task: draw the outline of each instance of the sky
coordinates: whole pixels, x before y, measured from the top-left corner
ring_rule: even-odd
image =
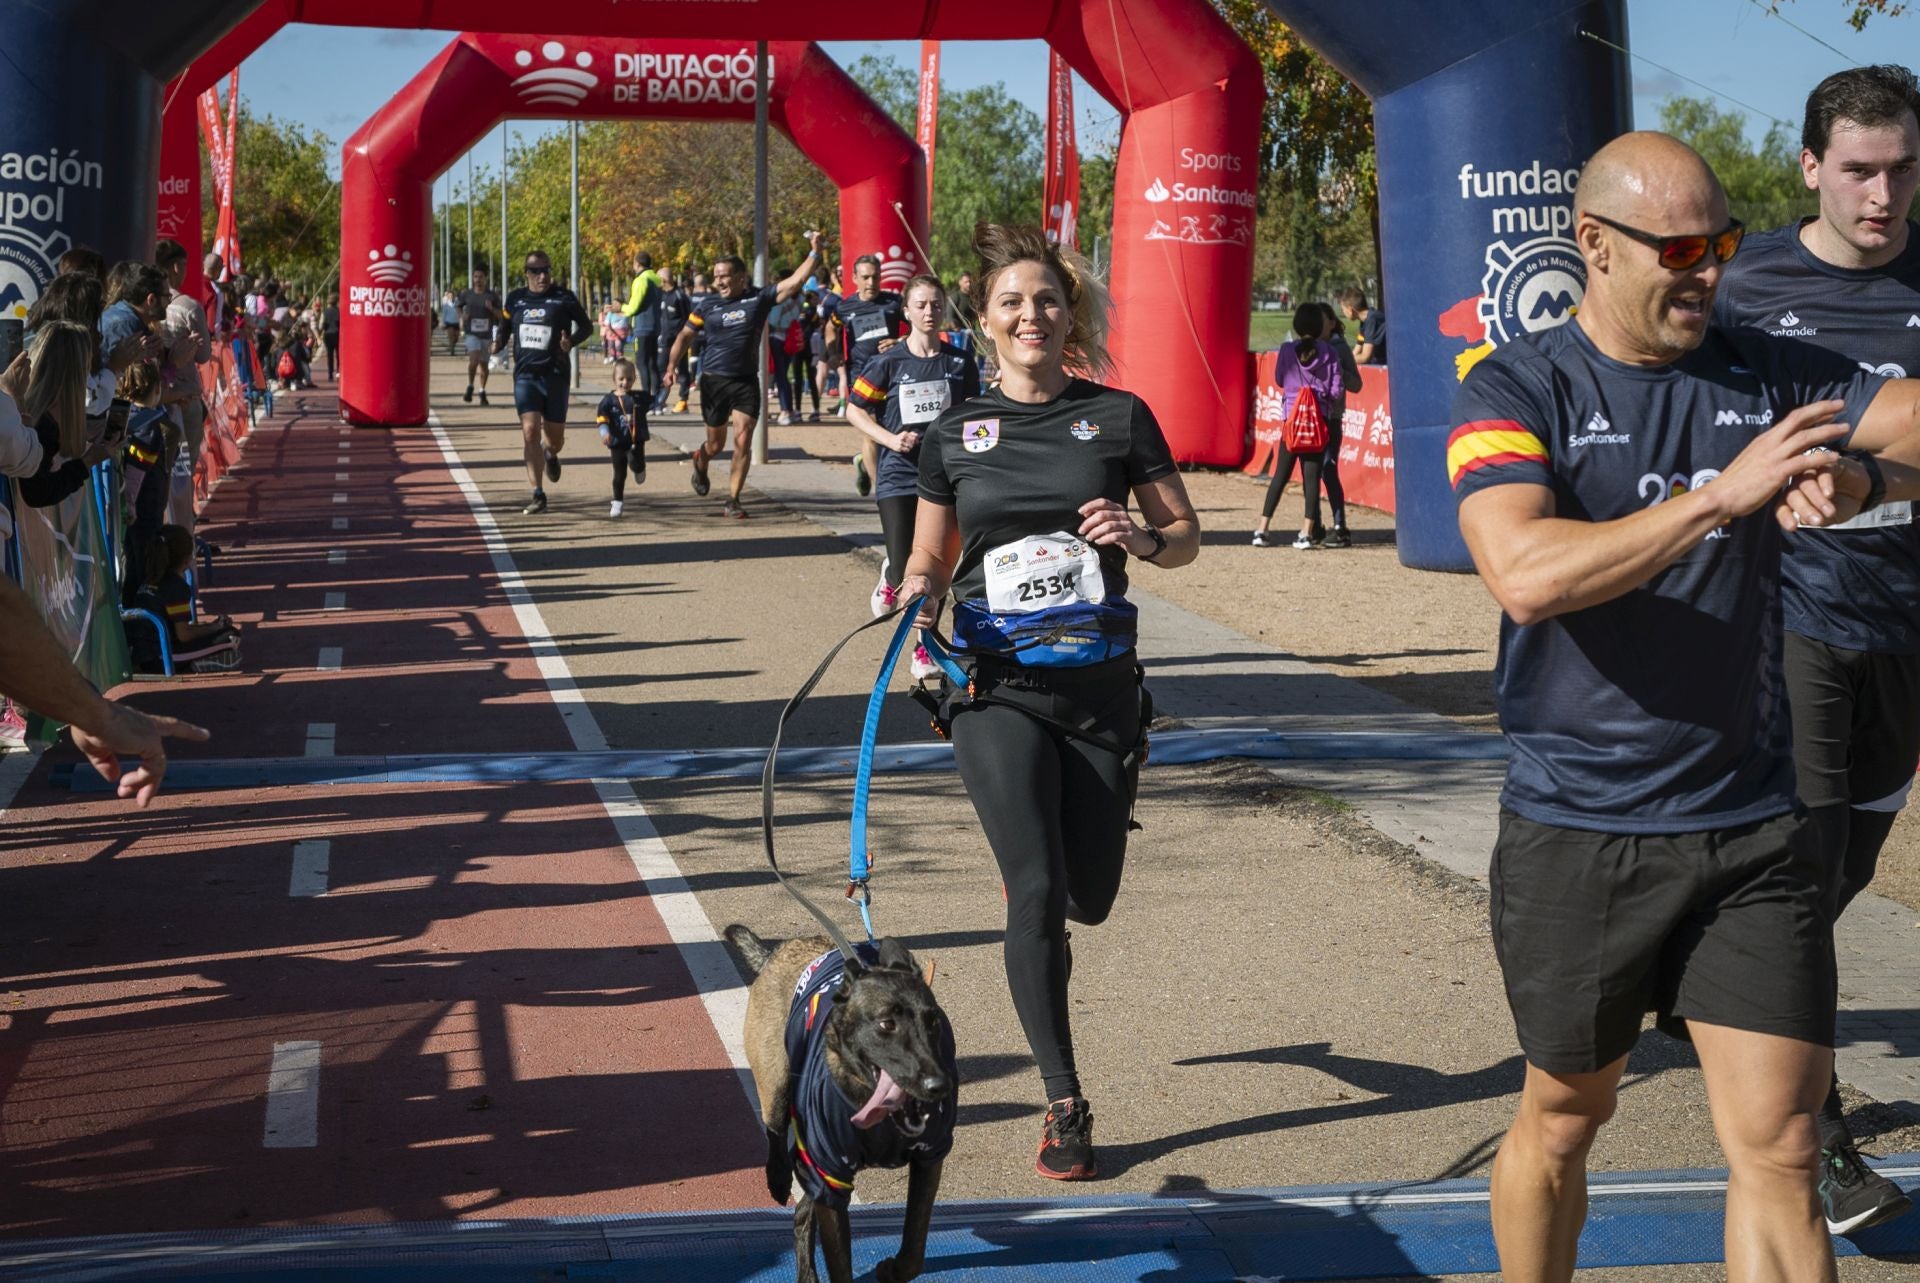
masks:
[[[1628,0],[1636,125],[1657,128],[1660,103],[1672,95],[1713,96],[1722,108],[1744,112],[1756,141],[1776,119],[1796,134],[1805,94],[1821,77],[1847,66],[1884,60],[1920,66],[1920,12],[1872,19],[1865,34],[1853,32],[1844,19],[1852,6],[1844,0],[1780,0],[1778,17],[1768,14],[1764,0]],[[281,31],[241,66],[241,92],[254,111],[293,121],[341,143],[445,45],[451,33],[323,27],[298,23]],[[951,91],[996,82],[1043,115],[1048,51],[1040,41],[946,43],[942,76]],[[1075,103],[1083,148],[1114,135],[1118,116],[1082,83],[1077,83]],[[911,67],[918,57],[915,42],[829,42],[826,49],[843,64],[872,51]],[[498,160],[498,131],[477,148],[476,161]],[[564,125],[514,125],[516,137]]]

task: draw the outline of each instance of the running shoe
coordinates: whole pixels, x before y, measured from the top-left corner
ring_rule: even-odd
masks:
[[[478,398],[480,406],[484,408],[489,406],[487,394],[483,389],[479,394]]]
[[[643,460],[636,459],[633,463],[630,475],[631,483],[635,485],[644,485],[647,478],[647,469]]]
[[[543,491],[534,491],[530,500],[521,510],[523,515],[535,515],[547,511],[548,503],[547,497]]]
[[[469,403],[473,402],[475,393],[473,386],[471,384],[467,386],[463,395],[463,401]]]
[[[914,682],[925,682],[938,678],[943,671],[931,657],[924,645],[915,644],[910,663],[910,675]]]
[[[1093,1118],[1090,1107],[1084,1098],[1074,1097],[1052,1103],[1048,1108],[1035,1167],[1038,1175],[1057,1180],[1074,1180],[1091,1179],[1097,1175],[1097,1163],[1093,1150],[1092,1130]]]
[[[1329,548],[1340,549],[1350,548],[1352,544],[1350,533],[1345,526],[1337,525],[1328,533],[1324,545]]]
[[[1291,545],[1295,550],[1310,550],[1316,547],[1316,543],[1309,534],[1302,532],[1296,536]]]
[[[611,501],[609,511],[609,516],[616,518],[622,516],[624,507],[623,501],[617,499]]]
[[[877,618],[886,614],[893,609],[896,602],[896,590],[887,583],[888,561],[883,558],[879,579],[870,596],[870,606],[872,615]]]
[[[855,487],[857,494],[864,497],[871,493],[872,481],[867,471],[863,455],[855,454],[852,458],[855,475]]]
[[[1268,531],[1257,530],[1252,534],[1251,546],[1261,548],[1270,548],[1279,546],[1277,542]]]
[[[807,422],[811,424],[817,424],[821,422],[821,415],[819,411],[815,410],[807,417]]]
[[[794,423],[793,415],[789,412],[783,412],[778,415],[777,424],[780,426],[790,426]]]
[[[688,402],[684,397],[674,401],[673,412],[677,414],[686,413],[688,409]]]
[[[703,446],[694,451],[692,458],[692,488],[695,495],[704,497],[709,493],[710,485],[707,468],[707,459]]]
[[[556,483],[560,480],[562,472],[562,466],[560,458],[550,450],[545,450],[545,472],[548,480]]]
[[[725,517],[736,520],[746,519],[749,515],[736,499],[728,498],[723,505],[722,513]]]
[[[1896,1218],[1912,1208],[1912,1200],[1894,1182],[1866,1167],[1857,1148],[1847,1145],[1822,1149],[1817,1189],[1828,1229],[1835,1236],[1847,1235]]]

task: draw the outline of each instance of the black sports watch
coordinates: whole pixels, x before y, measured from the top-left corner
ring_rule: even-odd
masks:
[[[1859,463],[1869,476],[1869,492],[1860,506],[1863,512],[1878,506],[1884,502],[1886,497],[1886,486],[1883,472],[1878,462],[1870,452],[1863,451],[1846,451],[1846,456]]]
[[[1154,543],[1154,549],[1140,559],[1152,562],[1165,551],[1168,541],[1162,532],[1150,523],[1143,528]]]

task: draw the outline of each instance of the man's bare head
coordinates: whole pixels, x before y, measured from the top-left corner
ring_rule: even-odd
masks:
[[[1624,135],[1601,148],[1585,166],[1575,192],[1576,237],[1589,274],[1580,316],[1582,327],[1608,355],[1638,363],[1665,363],[1693,349],[1703,340],[1722,263],[1711,250],[1686,270],[1663,267],[1658,249],[1646,238],[1715,235],[1731,223],[1725,193],[1710,167],[1692,148],[1667,134],[1638,132]]]

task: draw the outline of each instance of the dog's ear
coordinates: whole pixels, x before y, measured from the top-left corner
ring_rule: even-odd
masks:
[[[892,938],[886,938],[879,942],[879,967],[906,971],[911,973],[920,970],[910,951],[899,940]]]

